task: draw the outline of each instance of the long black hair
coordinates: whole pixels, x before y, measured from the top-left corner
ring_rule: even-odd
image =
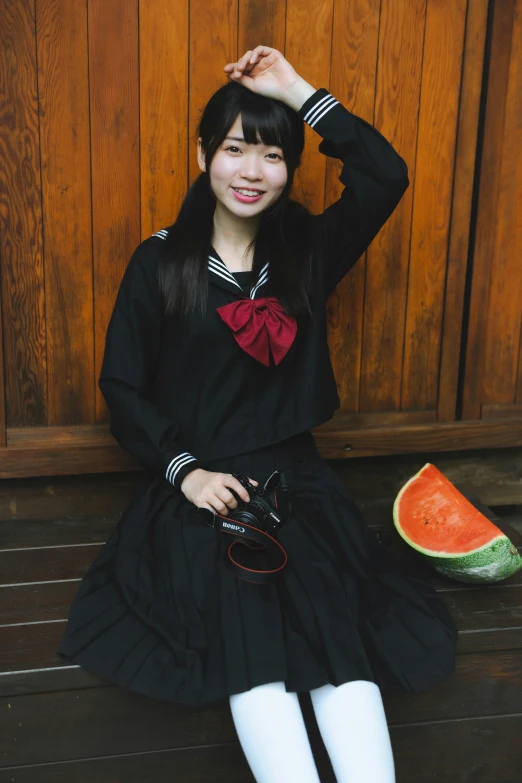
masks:
[[[287,182],[279,198],[261,214],[257,234],[246,250],[254,248],[252,272],[255,280],[266,262],[270,262],[269,294],[277,296],[287,313],[294,316],[310,313],[311,263],[311,249],[308,234],[310,212],[304,205],[289,198],[295,171],[300,164],[304,145],[304,122],[295,110],[280,101],[259,95],[235,82],[228,82],[214,93],[205,107],[197,128],[197,136],[202,138],[202,149],[205,155],[206,170],[197,177],[186,193],[175,223],[169,227],[158,271],[160,288],[164,297],[165,313],[182,316],[194,312],[199,305],[202,316],[206,309],[208,297],[208,279],[207,268],[216,200],[210,185],[209,169],[212,160],[235,120],[240,113],[246,144],[258,144],[258,134],[265,145],[281,146],[287,167]]]

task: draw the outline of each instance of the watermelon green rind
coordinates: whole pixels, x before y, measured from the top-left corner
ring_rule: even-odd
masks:
[[[441,574],[459,581],[480,583],[500,581],[518,572],[522,567],[522,558],[516,549],[507,537],[498,538],[489,545],[467,555],[451,558],[434,556],[423,554],[424,559]]]
[[[395,526],[401,537],[429,563],[435,570],[444,575],[455,580],[468,583],[486,583],[500,581],[507,578],[522,569],[522,558],[507,536],[499,531],[499,535],[493,538],[485,544],[466,554],[456,555],[446,552],[437,552],[425,549],[412,540],[405,532],[400,524],[399,511],[401,498],[411,484],[416,481],[425,470],[431,467],[431,463],[427,463],[419,471],[406,482],[396,497],[393,508],[393,517]]]

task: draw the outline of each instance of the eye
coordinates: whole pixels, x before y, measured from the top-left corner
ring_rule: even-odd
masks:
[[[234,146],[230,146],[226,148],[225,147],[225,151],[234,150],[240,152],[242,151],[238,148]],[[275,153],[269,153],[269,155],[274,155],[280,159],[281,160],[283,159],[279,154]]]

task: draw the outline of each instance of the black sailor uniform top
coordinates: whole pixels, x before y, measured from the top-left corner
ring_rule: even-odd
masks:
[[[205,461],[246,453],[291,437],[328,421],[340,405],[327,342],[326,303],[330,294],[367,248],[397,206],[409,184],[407,164],[390,143],[375,127],[345,108],[326,88],[319,88],[303,105],[297,114],[323,138],[318,148],[324,155],[342,160],[340,180],[344,187],[340,198],[320,214],[310,216],[313,240],[311,314],[300,328],[282,361],[266,366],[241,348],[228,325],[215,310],[246,296],[254,300],[267,294],[271,265],[267,261],[247,293],[210,245],[208,260],[209,297],[206,314],[173,319],[163,313],[163,301],[157,281],[157,266],[168,229],[164,229],[141,242],[130,259],[121,282],[107,331],[99,385],[111,415],[110,431],[122,448],[134,455],[153,475],[162,476],[177,489],[189,471],[205,466]]]

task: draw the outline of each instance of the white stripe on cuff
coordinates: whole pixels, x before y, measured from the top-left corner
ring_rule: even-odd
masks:
[[[173,459],[167,468],[166,475],[167,480],[173,485],[175,480],[176,475],[180,468],[191,461],[196,461],[196,458],[191,455],[187,452],[184,452]]]
[[[303,120],[308,123],[313,128],[318,121],[336,105],[339,103],[331,94],[327,94],[317,104],[308,111]],[[319,116],[315,115],[319,114]]]

